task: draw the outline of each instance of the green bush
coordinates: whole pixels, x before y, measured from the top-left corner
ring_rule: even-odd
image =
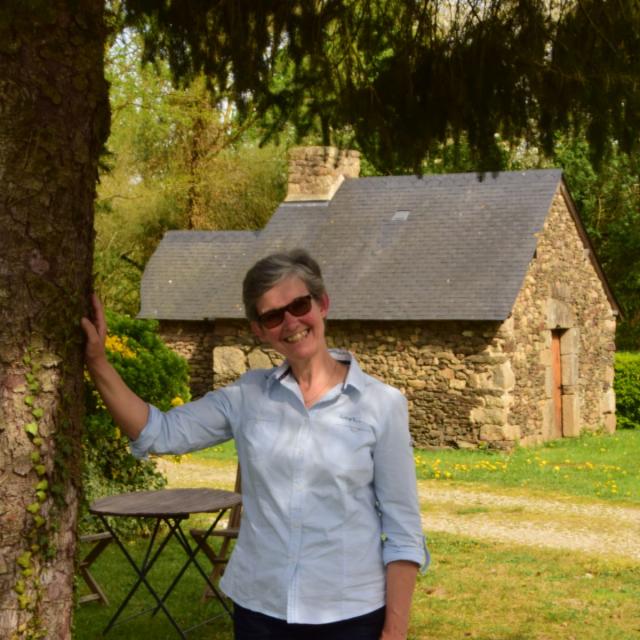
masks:
[[[153,459],[137,460],[129,452],[128,441],[111,418],[93,384],[87,374],[85,431],[83,440],[84,462],[83,480],[84,486],[84,497],[80,523],[81,532],[99,531],[103,526],[88,513],[88,505],[94,500],[102,496],[130,491],[156,489],[165,486],[166,480],[157,470]],[[107,311],[109,331],[106,343],[107,356],[129,387],[142,398],[162,410],[167,410],[190,399],[188,383],[188,367],[186,361],[168,348],[157,335],[157,323],[153,321],[139,320]],[[145,533],[148,524],[138,520],[125,521],[119,519],[112,522],[123,534]]]
[[[614,388],[616,393],[617,421],[618,426],[624,428],[640,428],[640,352],[618,352],[616,355]]]

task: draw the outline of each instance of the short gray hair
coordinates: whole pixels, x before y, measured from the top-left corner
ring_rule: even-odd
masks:
[[[243,300],[246,316],[249,321],[258,321],[257,303],[261,296],[278,283],[287,277],[294,276],[298,277],[304,282],[313,298],[319,300],[326,291],[320,267],[316,261],[303,249],[294,249],[287,252],[277,253],[269,255],[255,263],[246,274],[243,283]]]

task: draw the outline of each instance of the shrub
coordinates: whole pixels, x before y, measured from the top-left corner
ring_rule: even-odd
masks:
[[[620,352],[616,354],[614,388],[616,393],[617,415],[617,423],[620,428],[640,428],[640,352]]]
[[[99,530],[103,527],[88,511],[88,505],[94,500],[102,496],[130,491],[156,489],[166,485],[166,479],[157,471],[154,459],[138,460],[129,453],[128,438],[122,434],[106,409],[97,391],[87,375],[85,432],[83,440],[84,462],[83,482],[84,486],[84,497],[79,528],[84,532]],[[142,398],[162,410],[189,400],[188,369],[186,361],[168,348],[157,335],[157,325],[155,321],[139,320],[107,311],[109,334],[106,341],[107,357],[130,388]],[[112,522],[124,535],[147,531],[147,523],[137,520],[125,521],[117,519]]]

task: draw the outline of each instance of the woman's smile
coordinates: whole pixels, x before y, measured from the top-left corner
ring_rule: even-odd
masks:
[[[299,331],[285,338],[284,337],[284,341],[291,344],[300,342],[302,340],[309,334],[310,329],[306,328]]]

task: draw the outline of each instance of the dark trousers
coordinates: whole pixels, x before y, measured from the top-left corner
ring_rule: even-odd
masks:
[[[364,615],[332,623],[322,624],[291,624],[279,619],[246,609],[234,603],[234,634],[235,640],[379,640],[384,625],[385,613],[385,607]]]

